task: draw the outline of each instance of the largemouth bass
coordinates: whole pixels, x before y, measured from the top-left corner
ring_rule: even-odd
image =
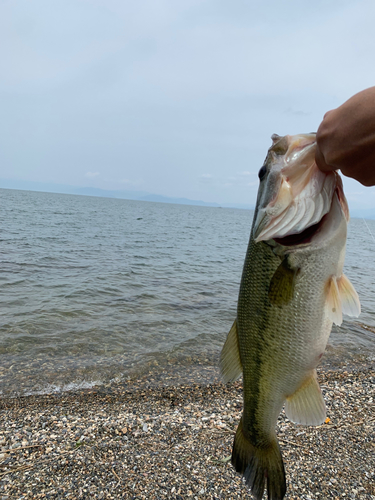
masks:
[[[333,323],[341,325],[343,312],[354,317],[360,314],[359,296],[343,271],[349,213],[340,176],[337,172],[322,173],[315,164],[315,133],[282,137],[272,136],[273,144],[259,173],[260,183],[253,223],[240,286],[236,319],[229,333],[221,354],[221,371],[225,381],[235,380],[243,373],[243,414],[235,436],[232,454],[232,463],[237,471],[243,474],[255,498],[261,500],[266,486],[269,500],[282,500],[286,492],[286,482],[283,462],[275,431],[276,422],[284,404],[287,417],[294,422],[305,425],[320,425],[326,418],[325,403],[317,381],[316,368],[325,350]]]

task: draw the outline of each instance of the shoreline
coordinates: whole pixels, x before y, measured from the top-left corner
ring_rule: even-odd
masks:
[[[195,351],[183,352],[170,352],[155,354],[149,360],[145,359],[131,368],[119,358],[110,358],[99,363],[88,361],[80,364],[73,358],[66,360],[45,359],[42,368],[49,365],[49,371],[38,370],[38,365],[31,370],[16,361],[8,361],[8,366],[4,365],[0,370],[0,398],[16,398],[36,395],[57,394],[74,391],[80,391],[97,387],[109,387],[117,385],[131,385],[134,381],[142,379],[148,380],[149,385],[191,385],[197,382],[204,384],[216,383],[221,381],[219,370],[220,350],[214,350],[207,352]],[[318,368],[323,371],[347,369],[357,371],[368,367],[375,366],[375,350],[367,348],[359,348],[351,349],[349,345],[336,345],[328,344],[324,355]]]
[[[249,491],[231,465],[229,459],[235,430],[242,412],[242,383],[224,385],[216,379],[209,384],[199,380],[191,384],[176,383],[177,374],[168,381],[166,372],[151,377],[149,372],[128,383],[110,384],[90,389],[45,395],[0,399],[1,416],[0,439],[0,491],[3,499],[20,498],[107,498],[152,499],[169,498],[228,499],[251,498]],[[318,372],[330,422],[316,428],[299,426],[290,423],[283,412],[278,419],[277,432],[285,464],[288,488],[286,499],[297,500],[357,498],[375,500],[375,366],[370,363],[366,366],[344,366],[337,369],[321,367]]]

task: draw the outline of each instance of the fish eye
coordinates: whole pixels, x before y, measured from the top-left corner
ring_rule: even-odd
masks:
[[[267,172],[267,169],[265,165],[263,165],[260,169],[258,175],[259,179],[260,179],[261,182],[265,176]]]

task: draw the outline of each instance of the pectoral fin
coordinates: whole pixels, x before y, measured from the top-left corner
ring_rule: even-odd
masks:
[[[220,369],[222,377],[225,383],[231,381],[235,381],[241,376],[242,372],[242,365],[240,357],[237,327],[237,320],[235,320],[230,331],[229,332],[225,343],[221,353],[220,360]]]
[[[285,411],[288,418],[293,422],[305,425],[319,425],[323,423],[326,417],[326,410],[324,401],[317,379],[316,370],[314,370],[312,374],[293,395],[287,397],[285,405]]]
[[[339,278],[332,276],[329,280],[326,286],[327,302],[327,306],[328,314],[332,321],[337,325],[341,325],[342,321],[342,314],[346,314],[350,316],[359,316],[361,309],[359,298],[357,293],[348,278],[344,274]]]
[[[350,316],[358,317],[361,312],[361,307],[358,295],[356,291],[348,278],[343,274],[337,281],[338,288],[341,300],[342,306],[342,312]]]
[[[293,269],[288,262],[288,256],[286,256],[278,267],[273,276],[270,283],[268,296],[270,301],[273,305],[282,306],[288,304],[293,297],[294,293],[295,284],[299,269]]]

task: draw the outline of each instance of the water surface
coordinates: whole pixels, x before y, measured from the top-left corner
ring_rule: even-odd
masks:
[[[124,379],[150,362],[160,365],[177,356],[186,360],[201,358],[216,359],[235,316],[238,288],[253,215],[252,211],[132,201],[126,200],[0,189],[0,390],[4,393],[24,393],[54,390]],[[375,332],[375,244],[369,233],[375,234],[375,221],[354,219],[350,223],[345,271],[359,292],[363,312],[359,319],[347,319],[341,328],[333,328],[330,343],[342,352],[373,355]]]

